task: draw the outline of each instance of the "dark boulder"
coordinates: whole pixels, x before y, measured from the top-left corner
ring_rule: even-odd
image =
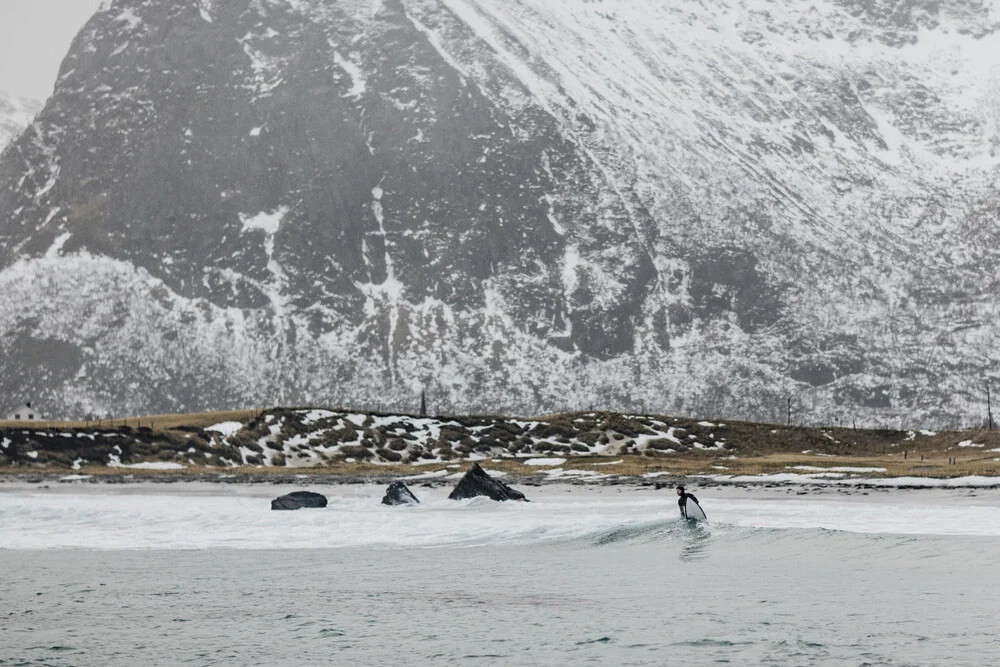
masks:
[[[391,484],[387,489],[385,495],[382,500],[382,504],[387,505],[406,505],[419,504],[420,502],[404,482],[398,481]]]
[[[527,501],[523,494],[500,481],[491,477],[476,463],[461,480],[449,496],[450,500],[459,500],[481,496],[486,496],[496,501],[518,500]]]
[[[318,493],[303,491],[297,491],[277,498],[271,502],[271,510],[297,510],[303,508],[323,508],[327,506],[328,502],[326,497]]]

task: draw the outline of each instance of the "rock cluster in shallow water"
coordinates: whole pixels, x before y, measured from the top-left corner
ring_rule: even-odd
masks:
[[[487,473],[476,462],[461,480],[449,496],[450,500],[459,500],[472,498],[480,496],[485,496],[497,501],[517,500],[522,501],[527,501],[524,494],[512,488],[503,482],[492,477]]]
[[[304,508],[325,508],[328,503],[327,498],[321,494],[313,492],[303,491],[296,491],[283,496],[279,497],[272,501],[271,506],[271,510],[296,510]]]
[[[391,484],[387,489],[385,495],[382,500],[382,504],[394,506],[399,505],[408,505],[419,504],[420,502],[410,490],[405,483],[398,481]]]

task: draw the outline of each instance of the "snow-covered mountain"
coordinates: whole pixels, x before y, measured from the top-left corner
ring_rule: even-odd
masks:
[[[0,92],[0,152],[31,123],[35,115],[41,109],[42,104],[33,100],[17,97]]]
[[[141,412],[281,403],[411,406],[424,385],[440,410],[533,412],[590,406],[783,419],[789,395],[798,421],[955,423],[980,418],[984,378],[997,377],[1000,144],[1000,4],[989,0],[831,0],[778,4],[757,0],[185,0],[113,0],[77,36],[45,111],[0,160],[0,397],[41,396],[59,412]]]

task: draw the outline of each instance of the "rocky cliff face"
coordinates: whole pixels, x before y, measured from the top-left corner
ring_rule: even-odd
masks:
[[[1000,131],[1000,13],[989,2],[823,2],[779,8],[764,2],[501,0],[113,0],[77,36],[45,111],[0,158],[0,397],[40,396],[59,412],[146,412],[285,402],[411,406],[425,384],[440,410],[533,412],[588,405],[765,418],[784,417],[786,396],[794,396],[795,418],[807,421],[920,419],[950,423],[978,416],[982,379],[997,369],[997,220]]]
[[[19,135],[31,123],[34,116],[42,107],[41,103],[31,100],[17,97],[0,92],[0,152]]]

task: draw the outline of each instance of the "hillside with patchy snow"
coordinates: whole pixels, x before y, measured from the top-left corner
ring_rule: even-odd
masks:
[[[616,413],[570,413],[535,419],[480,416],[416,417],[411,415],[362,413],[337,410],[276,408],[258,413],[248,421],[225,421],[202,428],[191,427],[154,431],[151,426],[110,428],[93,423],[85,428],[0,428],[0,467],[69,467],[106,466],[145,469],[258,466],[303,468],[355,463],[428,465],[499,458],[528,459],[527,465],[557,466],[569,458],[637,456],[655,459],[735,460],[737,454],[751,459],[775,452],[824,456],[873,454],[891,448],[911,448],[936,443],[942,452],[949,446],[986,448],[967,439],[986,434],[948,433],[937,439],[934,432],[860,431],[849,429],[809,429],[740,422],[732,423]]]
[[[791,395],[797,422],[953,424],[980,420],[983,379],[998,376],[1000,224],[1000,6],[991,1],[826,0],[780,5],[759,1],[519,0],[113,0],[77,36],[45,110],[0,160],[0,399],[38,396],[58,414],[164,412],[278,402],[412,406],[424,385],[441,410],[529,413],[591,406],[781,419]]]

